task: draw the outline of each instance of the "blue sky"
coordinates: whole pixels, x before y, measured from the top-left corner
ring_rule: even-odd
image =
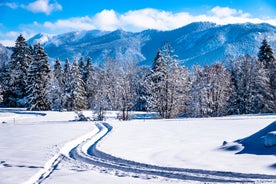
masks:
[[[0,43],[7,45],[12,46],[17,36],[21,33],[28,39],[38,33],[57,34],[71,31],[75,31],[96,29],[112,31],[118,29],[135,32],[147,29],[169,30],[184,26],[195,21],[210,21],[219,24],[244,23],[245,22],[260,23],[265,22],[276,26],[276,0],[134,0],[41,0],[0,0]]]

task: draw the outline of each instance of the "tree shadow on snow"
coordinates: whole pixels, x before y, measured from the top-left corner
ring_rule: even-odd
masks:
[[[268,136],[271,132],[275,132],[276,130],[276,121],[266,127],[262,129],[254,134],[248,137],[241,139],[235,141],[235,143],[242,145],[243,149],[237,153],[235,154],[246,154],[265,155],[276,155],[276,135],[273,137],[269,137],[270,140],[268,140]],[[272,144],[270,145],[268,145],[268,141],[272,142]]]
[[[237,140],[233,142],[228,142],[224,141],[222,146],[219,148],[222,150],[229,151],[233,151],[237,153],[235,154],[244,154],[265,155],[276,155],[276,121],[271,123],[271,124],[257,132],[252,135],[242,139]]]

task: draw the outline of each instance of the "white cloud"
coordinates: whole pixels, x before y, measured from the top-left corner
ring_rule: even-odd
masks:
[[[208,21],[223,25],[228,24],[252,22],[250,23],[267,23],[276,26],[276,19],[268,18],[260,18],[252,17],[251,15],[240,10],[232,9],[228,7],[218,7],[218,6],[211,9],[207,12],[205,14],[193,15],[188,12],[180,12],[176,13],[149,8],[129,11],[125,13],[121,14],[118,13],[113,10],[104,10],[92,16],[74,17],[67,19],[61,19],[54,22],[49,21],[42,23],[34,22],[28,25],[20,25],[19,31],[7,33],[4,37],[0,35],[0,40],[10,39],[14,41],[19,34],[15,33],[23,33],[27,39],[38,33],[59,34],[71,31],[90,30],[95,29],[112,31],[118,29],[135,32],[141,31],[146,29],[169,30],[175,29],[186,25],[193,22]],[[55,9],[53,8],[49,8],[49,0],[38,0],[34,2],[46,2],[46,6],[39,9],[49,13]]]
[[[242,11],[236,10],[237,9],[232,9],[228,7],[223,7],[217,6],[213,8],[212,7],[211,12],[217,17],[225,17],[234,16],[238,14],[242,14]]]
[[[97,29],[106,30],[112,30],[117,29],[120,25],[120,20],[119,20],[117,15],[115,11],[113,10],[103,10],[102,12],[98,13],[92,18],[91,19],[91,23],[93,23]]]
[[[36,28],[38,26],[42,28],[48,29],[52,32],[60,32],[60,30],[66,31],[83,30],[88,30],[95,29],[111,31],[119,28],[120,26],[120,21],[115,11],[113,10],[104,10],[91,17],[87,16],[81,17],[76,17],[68,19],[58,20],[55,22],[51,22],[47,21],[42,24],[35,23]]]
[[[49,2],[49,0],[37,0],[27,5],[22,5],[22,8],[26,9],[35,13],[44,13],[48,15],[53,11],[62,10],[62,6],[56,2],[52,3]]]
[[[13,9],[17,9],[18,7],[19,6],[15,3],[11,2],[6,2],[8,3],[0,3],[0,7],[3,6],[9,7],[9,8]]]
[[[241,10],[232,9],[228,7],[220,7],[218,6],[213,8],[205,14],[193,15],[188,12],[182,12],[176,13],[149,8],[137,10],[132,10],[122,14],[117,13],[113,10],[104,10],[91,17],[89,16],[80,17],[76,17],[68,19],[58,20],[55,22],[46,22],[42,24],[35,26],[40,26],[41,29],[51,30],[51,33],[58,33],[67,31],[96,29],[103,30],[109,30],[122,29],[135,32],[147,29],[168,30],[174,29],[179,27],[184,26],[192,22],[204,21],[208,21],[223,25],[227,24],[240,23],[252,22],[253,23],[261,23],[265,22],[276,26],[276,20],[272,19],[263,19],[251,17],[249,13],[245,13]]]

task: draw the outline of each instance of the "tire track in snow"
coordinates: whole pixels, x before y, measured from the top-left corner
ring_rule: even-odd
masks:
[[[70,151],[76,147],[89,139],[89,140],[99,133],[100,133],[100,130],[96,125],[95,128],[89,133],[74,140],[67,143],[62,147],[60,151],[47,161],[43,168],[43,169],[40,170],[27,181],[23,183],[26,184],[37,184],[41,183],[50,176],[52,172],[56,169],[58,165],[64,157],[70,157],[69,155]]]
[[[247,174],[230,172],[216,171],[211,171],[196,169],[188,169],[180,168],[164,167],[146,164],[140,163],[119,158],[97,150],[96,145],[112,128],[109,124],[105,123],[100,123],[96,125],[100,131],[94,136],[90,139],[83,143],[78,145],[70,151],[69,156],[75,160],[79,160],[83,162],[97,166],[111,172],[115,170],[120,171],[127,174],[128,173],[134,174],[136,178],[137,177],[144,178],[143,176],[150,176],[146,178],[153,178],[160,177],[170,179],[175,179],[187,181],[187,180],[203,182],[213,182],[217,183],[221,182],[232,183],[249,183],[276,182],[276,176],[269,175],[253,174]]]

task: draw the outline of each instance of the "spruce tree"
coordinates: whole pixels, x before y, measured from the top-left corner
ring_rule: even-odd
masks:
[[[29,110],[35,110],[39,111],[44,110],[50,110],[50,104],[47,97],[49,92],[48,83],[49,85],[50,77],[50,68],[48,62],[48,57],[43,48],[40,44],[36,44],[34,47],[34,59],[30,65],[27,76],[27,85],[26,89],[28,96],[28,102]]]
[[[53,71],[54,75],[54,76],[58,81],[59,85],[62,86],[64,85],[63,71],[62,67],[61,62],[59,59],[57,59],[54,65]]]
[[[263,66],[264,70],[266,70],[269,78],[270,87],[273,94],[274,108],[273,106],[274,110],[272,111],[276,112],[276,61],[275,56],[273,50],[271,46],[265,38],[262,42],[261,46],[259,49],[258,57]]]
[[[51,103],[51,109],[53,110],[60,111],[63,109],[62,104],[63,104],[62,101],[64,93],[63,89],[64,85],[63,72],[61,63],[59,59],[57,59],[54,65],[53,71],[51,76],[50,89],[50,93],[48,97]]]
[[[275,62],[275,58],[273,50],[271,46],[265,38],[262,42],[261,47],[260,46],[258,56],[259,60],[263,63],[265,69],[270,69],[270,68],[273,64]]]
[[[71,73],[70,78],[71,79],[70,86],[70,96],[69,100],[70,106],[69,110],[82,110],[87,108],[87,99],[84,82],[83,83],[81,72],[80,74],[78,62],[75,60],[71,69]]]
[[[3,100],[3,93],[2,95],[3,91],[1,83],[0,86],[0,104]]]
[[[66,59],[64,67],[63,77],[61,78],[63,78],[63,82],[64,82],[63,88],[62,90],[64,94],[62,98],[62,105],[63,109],[67,110],[71,109],[70,103],[71,93],[70,95],[71,91],[71,66],[68,59]]]
[[[8,71],[7,81],[5,93],[4,98],[5,105],[11,107],[22,107],[26,105],[26,95],[27,97],[26,90],[27,85],[26,83],[28,68],[30,64],[33,59],[31,51],[24,37],[20,34],[16,41],[15,46],[8,65],[9,66]]]
[[[256,61],[255,68],[254,83],[254,87],[255,91],[254,100],[255,113],[269,113],[273,112],[274,109],[273,109],[275,105],[273,99],[274,98],[273,95],[271,87],[270,78],[269,80],[268,70],[265,69],[263,65],[264,64],[257,60]]]
[[[86,66],[84,72],[83,78],[83,82],[84,82],[87,95],[88,104],[87,102],[87,104],[89,109],[92,108],[93,100],[94,100],[97,86],[96,83],[96,73],[95,69],[92,64],[91,59],[92,58],[88,57],[86,62]]]
[[[158,112],[162,118],[172,118],[178,116],[180,112],[185,113],[186,105],[187,105],[188,93],[190,86],[188,70],[184,67],[179,66],[177,56],[173,55],[173,51],[170,47],[169,44],[165,44],[162,50],[158,50],[157,54],[153,62],[152,70],[150,74],[146,77],[145,82],[145,86],[148,95],[146,96],[147,102],[147,106],[150,110],[154,110]]]
[[[79,70],[82,76],[82,80],[84,81],[85,76],[85,72],[86,68],[85,70],[86,65],[83,57],[81,57],[79,61],[78,67],[79,65]]]

